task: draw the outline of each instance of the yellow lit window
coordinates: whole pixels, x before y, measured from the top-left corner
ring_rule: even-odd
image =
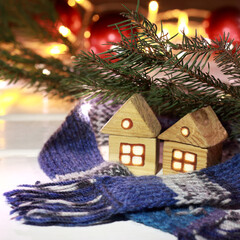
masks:
[[[132,159],[132,164],[135,165],[140,165],[141,166],[143,162],[142,157],[136,156],[135,155]]]
[[[178,150],[174,150],[173,153],[173,157],[176,159],[182,159],[183,157],[183,152]]]
[[[122,120],[121,125],[123,129],[128,130],[126,129],[131,129],[133,125],[133,123],[131,119],[130,118],[126,118]]]
[[[180,162],[175,161],[174,163],[173,161],[173,169],[176,170],[180,171],[182,168],[182,163]]]
[[[182,150],[178,150],[174,149],[172,153],[172,169],[176,171],[183,172],[188,172],[196,170],[197,160],[197,155],[193,153],[181,151]]]
[[[121,143],[120,145],[120,149],[119,158],[120,162],[125,165],[138,166],[142,166],[144,165],[145,155],[145,145],[141,144],[135,144]]]
[[[184,137],[188,137],[190,135],[190,131],[189,128],[185,127],[182,127],[181,129],[181,133]]]
[[[142,155],[144,151],[144,147],[142,146],[133,146],[132,149],[134,155]]]
[[[122,148],[122,153],[126,154],[130,154],[131,150],[131,146],[127,144],[128,145],[124,145],[123,143]]]
[[[126,165],[130,164],[131,160],[131,157],[128,155],[121,155],[121,159],[120,159],[122,163]]]
[[[193,163],[196,161],[196,155],[191,153],[185,153],[185,160]]]
[[[194,165],[190,164],[184,164],[183,172],[184,171],[185,172],[189,172],[194,170]]]

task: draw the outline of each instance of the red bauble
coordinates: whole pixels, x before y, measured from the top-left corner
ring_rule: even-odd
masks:
[[[234,42],[240,42],[240,10],[236,8],[232,7],[225,7],[217,9],[211,13],[209,18],[207,19],[206,20],[206,32],[208,35],[210,39],[220,39],[219,35],[223,36],[224,32],[225,32],[226,37],[229,32],[230,36],[230,39],[234,39]]]
[[[61,26],[62,25],[70,29],[72,33],[76,35],[78,34],[80,30],[82,25],[82,21],[80,13],[77,8],[69,6],[66,0],[57,0],[55,5],[56,9],[57,12],[59,16],[59,20],[57,22],[57,27]]]
[[[55,8],[58,15],[58,19],[54,22],[49,19],[49,16],[45,16],[44,14],[40,14],[35,16],[34,17],[38,24],[49,32],[54,36],[56,36],[60,26],[64,26],[70,29],[73,34],[77,35],[81,29],[82,23],[81,15],[77,8],[71,7],[69,6],[65,0],[56,0],[55,3]]]
[[[118,13],[110,12],[112,13],[108,13],[102,14],[97,22],[92,23],[89,30],[91,34],[90,39],[89,37],[90,48],[93,52],[97,54],[106,51],[111,48],[111,45],[103,45],[108,43],[109,42],[118,42],[121,40],[121,36],[118,31],[119,30],[114,30],[114,27],[108,27],[109,25],[120,22],[125,20],[127,19],[123,17]],[[124,32],[124,36],[129,36],[131,31],[129,30],[128,30]]]

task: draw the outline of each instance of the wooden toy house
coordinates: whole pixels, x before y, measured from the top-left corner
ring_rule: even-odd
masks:
[[[104,126],[100,131],[109,135],[109,161],[120,162],[128,167],[131,172],[135,175],[151,175],[156,174],[158,169],[160,152],[159,145],[160,140],[164,141],[162,153],[163,157],[162,168],[163,166],[163,174],[169,174],[183,172],[188,172],[200,169],[214,165],[220,162],[222,150],[222,143],[227,137],[227,133],[214,112],[211,107],[206,107],[186,115],[173,125],[159,135],[161,129],[161,125],[153,112],[143,97],[137,94],[128,99],[125,103]]]
[[[165,131],[159,135],[158,139],[164,140],[163,155],[163,174],[170,174],[178,172],[187,172],[200,169],[214,165],[219,163],[221,159],[222,147],[222,143],[227,137],[227,133],[214,112],[211,107],[205,107],[186,115]]]
[[[138,94],[136,94],[129,98],[125,103],[106,124],[101,130],[102,133],[109,134],[109,158],[111,161],[120,162],[128,167],[131,172],[136,175],[147,175],[156,174],[158,163],[158,142],[157,138],[161,129],[161,125],[151,109],[143,97]]]

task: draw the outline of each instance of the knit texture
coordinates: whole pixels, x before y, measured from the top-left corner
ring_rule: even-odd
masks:
[[[31,224],[46,225],[53,224],[63,225],[67,222],[68,226],[70,216],[72,222],[76,225],[89,225],[103,222],[118,214],[124,214],[129,212],[140,211],[157,208],[160,209],[168,207],[179,207],[189,205],[199,206],[199,205],[227,207],[239,207],[240,193],[240,155],[236,155],[234,158],[227,162],[213,167],[196,172],[169,176],[168,177],[146,176],[137,177],[133,176],[96,176],[70,181],[45,184],[31,185],[24,185],[18,189],[5,194],[9,202],[14,208],[13,212],[17,214],[19,219],[23,219],[26,223]]]
[[[57,179],[59,180],[69,178],[67,180],[91,174],[91,175],[96,174],[101,175],[101,173],[107,175],[131,175],[127,168],[121,165],[112,163],[108,163],[104,161],[99,151],[95,136],[88,116],[84,111],[84,106],[79,103],[75,107],[66,118],[62,125],[60,127],[48,140],[41,151],[38,158],[40,166],[45,173],[52,179]]]
[[[101,102],[101,98],[95,98],[91,100],[90,99],[89,103],[91,107],[88,113],[93,131],[94,131],[96,139],[98,146],[107,146],[108,144],[108,135],[106,134],[101,133],[101,129],[113,115],[121,106],[121,104],[114,104],[113,101],[109,101],[105,103],[99,103],[100,100]]]
[[[154,176],[142,177],[135,177],[122,165],[103,161],[98,149],[94,134],[87,115],[83,113],[81,105],[79,103],[69,115],[61,126],[46,143],[39,156],[39,162],[42,168],[54,181],[46,184],[22,185],[17,189],[5,194],[13,209],[11,213],[16,215],[16,220],[23,220],[26,224],[41,225],[53,225],[76,226],[96,224],[115,220],[119,214],[135,221],[173,234],[180,239],[214,239],[240,239],[239,188],[239,180],[240,172],[239,167],[240,155],[236,155],[233,159],[223,164],[197,172],[159,177]]]
[[[232,239],[233,240],[240,239],[240,210],[232,209],[234,210],[225,210],[222,208],[210,207],[206,206],[202,207],[198,207],[188,206],[190,207],[167,208],[164,210],[153,210],[145,211],[137,213],[133,213],[127,214],[127,217],[132,220],[143,224],[172,234],[182,240],[197,240],[201,239],[214,240],[228,240]]]

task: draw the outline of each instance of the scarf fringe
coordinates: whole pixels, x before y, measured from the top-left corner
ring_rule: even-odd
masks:
[[[106,197],[103,196],[94,183],[95,183],[95,179],[81,179],[81,181],[73,181],[32,185],[21,185],[19,189],[8,192],[4,194],[6,196],[7,200],[12,206],[13,210],[11,212],[16,220],[20,220],[27,224],[44,226],[49,225],[76,226],[83,226],[91,224],[96,224],[105,220],[109,219],[112,214],[111,210],[112,206]]]

